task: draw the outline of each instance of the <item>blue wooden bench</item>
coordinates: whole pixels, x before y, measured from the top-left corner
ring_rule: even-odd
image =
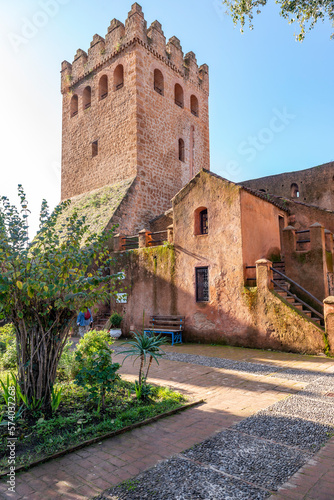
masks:
[[[150,317],[150,327],[144,330],[145,333],[149,335],[156,334],[171,335],[172,345],[178,343],[182,343],[182,331],[184,331],[184,323],[185,319],[184,316],[162,316],[154,315]]]

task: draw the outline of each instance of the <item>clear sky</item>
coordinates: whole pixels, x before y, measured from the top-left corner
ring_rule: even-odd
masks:
[[[331,27],[328,21],[315,27],[302,44],[295,41],[293,34],[297,28],[279,17],[277,6],[271,1],[260,16],[256,16],[253,31],[246,30],[243,36],[233,24],[219,0],[170,0],[163,2],[141,0],[148,26],[156,19],[161,22],[167,39],[174,35],[180,38],[184,53],[194,51],[199,64],[207,63],[210,68],[210,112],[211,170],[236,182],[252,178],[311,167],[334,160],[333,84],[334,80],[334,41],[330,41]],[[105,36],[111,19],[116,18],[124,22],[132,2],[107,0],[0,0],[1,35],[1,76],[0,80],[1,102],[1,174],[0,195],[6,195],[15,203],[17,184],[23,184],[32,210],[32,233],[36,230],[40,205],[43,198],[47,199],[52,209],[60,200],[61,126],[60,66],[63,59],[72,62],[78,47],[87,51],[94,34]]]

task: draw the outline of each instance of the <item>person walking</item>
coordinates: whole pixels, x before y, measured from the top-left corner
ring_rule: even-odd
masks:
[[[81,311],[79,313],[77,319],[77,325],[79,328],[79,337],[83,337],[90,327],[93,322],[93,318],[91,312],[89,308],[87,308],[85,312]]]

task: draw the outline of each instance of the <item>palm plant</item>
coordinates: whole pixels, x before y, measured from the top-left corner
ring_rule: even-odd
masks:
[[[159,364],[158,358],[159,358],[165,354],[161,347],[163,345],[167,343],[167,339],[161,335],[155,336],[148,336],[145,332],[142,334],[138,332],[134,332],[134,339],[124,343],[120,345],[130,346],[130,348],[122,352],[122,354],[126,354],[125,359],[130,356],[136,356],[135,360],[140,358],[139,381],[139,385],[140,385],[147,380],[148,375],[153,359]],[[143,375],[143,371],[148,357],[149,357],[149,361],[145,377]]]

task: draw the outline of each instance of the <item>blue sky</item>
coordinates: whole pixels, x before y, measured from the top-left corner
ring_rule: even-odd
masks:
[[[311,167],[334,160],[333,136],[334,132],[333,110],[334,42],[330,40],[331,27],[329,22],[321,23],[310,33],[302,44],[295,41],[293,34],[297,28],[279,17],[277,7],[272,1],[255,20],[253,32],[246,29],[243,36],[233,24],[218,0],[170,0],[166,2],[142,0],[141,4],[148,24],[157,19],[161,22],[167,39],[175,34],[180,39],[184,52],[195,51],[199,65],[206,62],[210,68],[210,116],[211,170],[236,182],[252,178]],[[60,67],[62,60],[72,61],[77,48],[87,50],[94,34],[105,36],[111,19],[115,17],[124,22],[132,2],[105,0],[0,0],[2,77],[0,83],[1,97],[2,179],[0,193],[15,201],[17,183],[22,183],[27,193],[32,213],[32,232],[36,230],[40,203],[45,197],[52,208],[60,199],[61,121]]]

